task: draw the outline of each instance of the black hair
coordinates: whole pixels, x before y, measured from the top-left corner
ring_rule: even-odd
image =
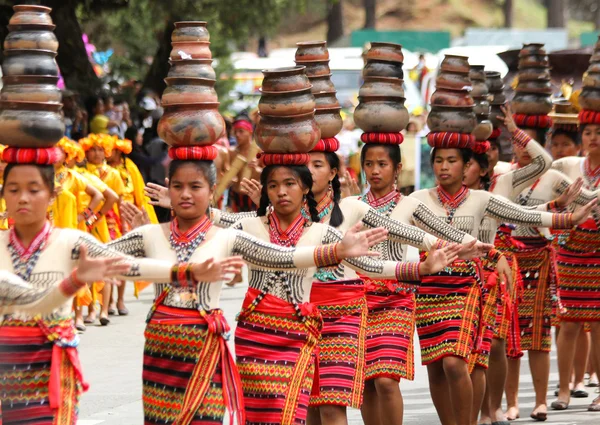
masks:
[[[309,189],[306,198],[310,216],[312,222],[319,223],[319,217],[317,209],[317,203],[314,197],[312,190],[313,181],[311,172],[306,165],[269,165],[263,169],[260,179],[262,186],[260,203],[257,212],[257,216],[265,216],[270,202],[268,196],[267,182],[272,172],[281,167],[285,167],[291,170],[294,175],[298,177],[304,186],[304,187]]]
[[[169,167],[168,174],[169,182],[171,182],[173,177],[177,170],[186,165],[191,164],[195,166],[198,171],[202,172],[211,187],[215,185],[217,179],[216,172],[216,168],[213,161],[185,160],[174,160],[170,162]]]
[[[361,157],[360,155],[361,163],[363,167],[366,159],[366,155],[371,148],[378,147],[383,147],[387,152],[389,157],[393,164],[395,168],[401,163],[401,153],[399,145],[391,144],[368,143],[364,145],[361,151]]]
[[[484,152],[483,154],[473,153],[472,158],[474,160],[478,163],[481,168],[487,171],[484,176],[480,177],[484,190],[488,190],[491,182],[488,172],[489,172],[489,160],[486,154]]]
[[[495,146],[499,153],[499,155],[502,155],[502,147],[499,138],[495,138],[493,139],[488,139],[488,140],[490,143],[490,145]]]
[[[86,98],[85,103],[85,107],[87,111],[88,115],[88,118],[91,122],[91,120],[94,116],[94,110],[101,99],[98,95],[93,95]]]
[[[136,139],[139,132],[139,129],[134,125],[128,127],[124,134],[124,138],[130,140],[135,144],[135,139]]]
[[[572,140],[574,144],[578,146],[582,143],[580,134],[578,132],[574,131],[569,131],[565,129],[560,128],[552,130],[552,139],[556,136],[562,135]]]
[[[535,133],[535,141],[539,143],[541,146],[545,147],[548,133],[549,129],[545,128],[532,128],[524,127],[523,130],[533,130]]]
[[[10,171],[16,167],[26,165],[31,165],[35,167],[39,170],[42,180],[51,193],[53,193],[55,188],[55,171],[53,165],[24,164],[14,163],[8,163],[4,169],[3,178],[5,184]],[[1,194],[5,193],[4,192],[4,186],[2,186]]]
[[[463,161],[465,165],[472,159],[473,155],[473,151],[469,149],[465,148],[453,148],[458,150],[459,151]],[[439,148],[436,147],[432,149],[430,157],[430,163],[433,165],[435,159],[435,155]],[[451,149],[449,148],[443,148],[446,149]]]
[[[331,182],[331,184],[333,195],[333,199],[334,205],[332,210],[329,224],[333,227],[338,227],[343,223],[344,219],[344,215],[339,206],[339,204],[341,197],[341,185],[339,179],[338,173],[340,169],[340,160],[335,152],[323,152],[326,159],[331,169],[336,169],[337,171],[334,177]]]

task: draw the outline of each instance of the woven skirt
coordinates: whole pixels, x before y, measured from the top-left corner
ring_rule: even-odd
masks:
[[[469,367],[470,371],[477,367],[488,369],[492,343],[497,328],[498,302],[500,287],[497,277],[497,272],[484,268],[483,273],[484,281],[486,284],[482,292],[482,298],[483,310],[480,318],[481,322],[481,339],[479,345],[472,354],[469,361]]]
[[[184,309],[165,306],[159,302],[154,306],[145,331],[145,339],[143,373],[143,394],[144,424],[170,424],[187,425],[222,424],[226,408],[229,407],[229,414],[237,413],[239,419],[243,417],[243,402],[241,392],[241,384],[225,342],[220,334],[229,330],[219,309],[203,315],[196,309]]]
[[[310,406],[335,405],[354,407],[358,409],[362,404],[365,376],[365,345],[367,314],[367,304],[365,296],[365,288],[361,279],[323,283],[316,282],[312,284],[311,302],[317,306],[324,322],[318,347],[318,380],[314,381],[310,402]]]
[[[473,262],[457,261],[450,266],[451,271],[444,271],[434,275],[422,276],[422,284],[416,299],[416,322],[421,348],[422,364],[427,365],[440,360],[448,356],[453,356],[461,358],[468,362],[472,354],[476,349],[481,338],[480,315],[482,310],[481,285],[479,266]]]
[[[586,321],[591,322],[600,321],[600,232],[591,220],[572,231],[565,245],[558,252],[558,266],[559,282],[558,291],[562,307],[558,313],[559,319],[566,321]]]
[[[269,294],[261,294],[258,290],[251,288],[247,292],[238,321],[235,336],[237,363],[242,382],[246,414],[246,425],[266,425],[279,424],[286,425],[305,424],[315,371],[316,358],[321,326],[321,320],[317,307],[309,303],[301,305],[302,316],[299,317],[293,305],[288,302]],[[252,302],[259,299],[258,304]]]
[[[60,323],[45,324],[44,330],[34,321],[5,321],[0,328],[0,425],[30,424],[41,425],[75,425],[77,421],[77,407],[80,394],[87,386],[82,379],[76,347],[60,347],[50,342],[49,336],[56,337],[60,335],[73,334],[73,325],[71,320],[65,320]]]

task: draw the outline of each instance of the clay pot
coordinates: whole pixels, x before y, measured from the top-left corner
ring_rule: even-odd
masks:
[[[432,132],[447,132],[472,133],[477,124],[476,116],[472,108],[460,108],[438,107],[433,107],[428,116],[427,123],[428,126]]]
[[[190,41],[184,42],[171,42],[172,48],[170,55],[170,60],[201,59],[212,59],[212,54],[210,50],[210,42],[203,41],[194,42]]]
[[[8,50],[4,52],[5,57],[2,66],[2,71],[5,76],[26,75],[58,76],[58,66],[55,60],[57,53],[49,50]]]
[[[483,65],[471,65],[469,75],[470,79],[474,82],[475,81],[481,81],[485,82],[486,78],[485,73],[485,66]]]
[[[168,86],[163,93],[161,101],[162,105],[165,106],[176,104],[211,103],[218,102],[217,94],[214,88],[215,80],[199,78],[181,77],[168,77],[164,80]]]
[[[359,103],[354,112],[354,120],[357,126],[365,132],[373,132],[392,133],[399,132],[405,129],[409,120],[409,114],[404,104],[404,98],[380,96],[365,96],[359,98]]]
[[[552,94],[552,88],[550,80],[532,80],[530,81],[520,81],[517,86],[515,91],[518,92],[533,93]]]
[[[336,91],[331,92],[327,92],[315,93],[314,96],[317,110],[322,108],[327,109],[340,107],[339,101],[336,96]]]
[[[402,64],[398,62],[391,62],[375,60],[368,60],[367,63],[363,69],[363,77],[387,77],[403,79],[403,75]]]
[[[402,45],[394,43],[382,42],[371,42],[370,48],[366,54],[366,60],[372,60],[387,61],[391,62],[402,63],[404,60],[404,56],[402,50]]]
[[[42,6],[26,5],[13,6],[14,13],[9,21],[9,25],[52,25],[53,23],[50,16],[51,8]]]
[[[600,110],[600,88],[593,88],[585,87],[581,92],[579,96],[579,103],[582,109],[587,109],[596,111]]]
[[[492,104],[490,110],[489,119],[492,123],[494,127],[495,128],[499,128],[503,126],[504,124],[504,119],[503,121],[504,114],[501,109],[501,105],[496,105]]]
[[[546,55],[546,52],[544,48],[544,44],[540,43],[529,43],[527,44],[523,44],[523,46],[521,50],[520,49],[519,57],[522,57],[532,55]]]
[[[565,99],[562,99],[558,100],[554,100],[553,102],[554,108],[554,112],[558,114],[577,114],[577,111],[571,102]]]
[[[297,67],[279,68],[262,71],[264,76],[262,83],[262,90],[268,92],[294,91],[311,88],[311,84],[305,73],[305,66],[295,66]]]
[[[297,49],[295,55],[295,59],[297,62],[312,61],[329,61],[329,54],[326,41],[309,41],[307,42],[300,42],[296,43]]]
[[[198,104],[176,105],[169,105],[164,108],[164,113],[159,122],[158,127],[158,131],[159,137],[165,141],[169,146],[178,146],[211,145],[217,142],[220,136],[225,130],[225,123],[218,110],[219,103],[196,103]]]
[[[500,91],[504,90],[504,84],[502,80],[499,72],[493,71],[485,71],[486,79],[486,84],[491,94]]]
[[[295,63],[299,66],[304,66],[306,75],[310,77],[322,76],[331,74],[331,70],[329,66],[329,60],[322,61],[303,61],[301,62],[299,61]]]
[[[503,92],[492,93],[492,99],[490,102],[491,104],[502,105],[506,103],[506,94]]]
[[[16,147],[35,148],[43,148],[52,147],[64,136],[65,126],[60,113],[62,105],[58,103],[12,102],[0,102],[0,144]]]
[[[382,96],[405,97],[403,85],[403,80],[397,78],[375,77],[366,77],[359,91],[359,96]]]
[[[474,106],[474,101],[470,94],[468,90],[449,90],[441,88],[437,88],[433,94],[431,98],[431,106],[441,106],[464,107],[470,107]]]
[[[10,50],[31,49],[38,50],[47,50],[56,52],[58,48],[58,41],[55,35],[52,31],[34,31],[24,30],[22,31],[15,31],[9,32],[4,42],[4,50]]]
[[[0,100],[5,101],[47,103],[61,103],[62,95],[57,85],[59,77],[43,76],[11,76],[3,77],[3,87],[0,93]]]
[[[519,70],[518,77],[519,81],[549,80],[551,79],[550,73],[550,69],[542,67],[536,68],[529,67]]]
[[[535,68],[544,67],[549,67],[549,59],[547,55],[527,55],[529,56],[524,56],[519,59],[518,65],[518,69],[530,67],[537,67]]]
[[[600,62],[591,62],[587,70],[587,72],[591,72],[600,73]]]
[[[258,105],[259,111],[262,115],[277,116],[287,116],[305,114],[312,112],[315,108],[315,98],[309,89],[287,92],[272,92],[274,93],[263,92]]]
[[[260,119],[256,127],[255,138],[258,146],[264,151],[270,153],[287,153],[308,152],[315,146],[321,137],[321,131],[314,118],[315,114],[313,111],[307,114],[290,116],[282,116],[278,117],[260,114]]]
[[[459,73],[447,71],[442,71],[437,75],[436,82],[436,88],[440,88],[454,90],[470,90],[472,86],[468,73]]]
[[[207,27],[207,23],[204,21],[182,21],[174,23],[175,29],[172,34],[171,39],[172,42],[207,42],[211,39]]]
[[[312,85],[311,91],[314,93],[326,92],[335,91],[335,86],[331,80],[331,74],[317,77],[309,77],[309,80]]]
[[[477,123],[472,133],[475,137],[477,141],[486,141],[491,135],[493,131],[494,127],[491,121],[487,120],[482,120]]]
[[[594,50],[596,51],[600,50],[600,36],[599,34],[597,42],[595,43]]]
[[[489,94],[489,90],[485,81],[479,80],[472,80],[472,85],[471,96],[475,97],[486,96]]]
[[[552,111],[552,105],[551,96],[543,94],[517,92],[511,102],[511,105],[514,112],[519,114],[538,115],[545,115]]]
[[[315,119],[320,129],[321,133],[321,138],[328,138],[335,137],[341,130],[343,126],[343,121],[340,113],[341,109],[339,106],[335,108],[329,108],[317,109],[315,112]]]
[[[479,116],[484,115],[486,116],[490,114],[490,110],[491,106],[489,101],[485,100],[478,100],[480,101],[476,101],[475,105],[473,108],[474,113]]]
[[[197,60],[169,60],[171,67],[168,74],[168,77],[183,77],[202,78],[216,80],[216,75],[214,70],[211,65],[213,60],[209,59],[199,59]]]
[[[596,51],[592,54],[590,61],[591,62],[600,62],[600,52]]]
[[[440,69],[443,71],[456,72],[469,74],[471,67],[468,61],[468,57],[455,55],[445,55],[445,56],[440,65]]]
[[[588,72],[583,78],[583,87],[596,88],[600,88],[600,72]]]

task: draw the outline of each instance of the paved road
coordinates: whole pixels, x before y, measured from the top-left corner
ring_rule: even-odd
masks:
[[[141,380],[145,317],[150,307],[153,293],[151,287],[142,293],[139,300],[133,300],[131,285],[128,294],[130,315],[126,317],[115,317],[107,328],[92,326],[82,336],[80,350],[85,376],[92,388],[81,399],[79,425],[143,425],[141,398]],[[405,424],[438,424],[439,422],[429,395],[426,370],[421,366],[417,351],[416,360],[416,377],[414,382],[403,381],[401,385],[405,402]],[[584,410],[593,398],[573,400],[572,408],[565,412],[550,412],[547,424],[556,425],[598,425],[600,421],[600,413],[591,413]],[[524,360],[520,399],[521,413],[528,418],[514,422],[533,422],[527,417],[533,407],[534,397],[531,379],[528,373],[526,356]],[[240,307],[245,287],[239,286],[235,288],[224,288],[222,306],[231,325],[235,325],[234,318]],[[552,353],[553,367],[551,375],[551,387],[555,385],[558,378],[556,368],[556,354]],[[350,425],[362,424],[359,412],[352,409],[350,413]],[[549,393],[549,401],[553,401],[553,395]]]

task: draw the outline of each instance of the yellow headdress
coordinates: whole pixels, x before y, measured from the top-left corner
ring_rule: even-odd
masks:
[[[105,153],[105,157],[110,157],[116,143],[117,137],[106,134],[91,134],[87,137],[79,140],[80,145],[84,151],[88,151],[90,149],[94,146],[99,146],[103,148]]]
[[[132,149],[132,144],[131,140],[127,139],[117,139],[114,148],[120,151],[125,154],[127,154],[131,153]]]
[[[65,153],[65,161],[70,162],[77,157],[77,151],[76,146],[75,148],[76,143],[67,137],[63,137],[58,143],[57,146],[62,149]]]

